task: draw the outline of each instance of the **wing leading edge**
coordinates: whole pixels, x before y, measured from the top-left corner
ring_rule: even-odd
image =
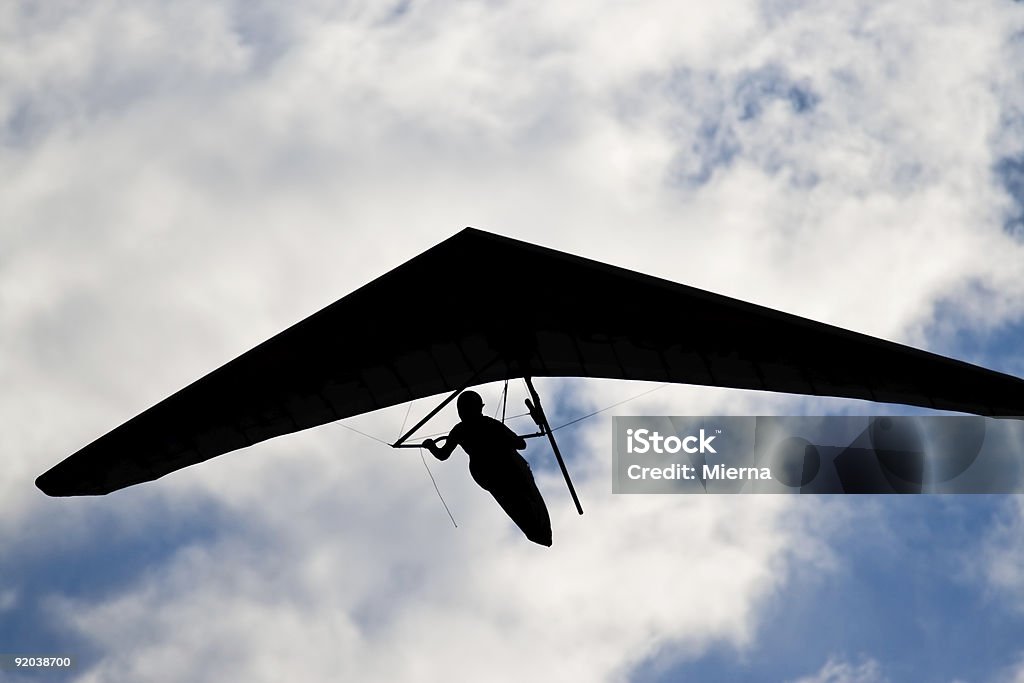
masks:
[[[854,398],[994,416],[1024,416],[1024,380],[942,356],[543,247],[467,228],[203,377],[76,452],[36,479],[38,488],[52,496],[100,495],[146,481],[273,437],[465,386],[524,376],[577,376],[657,381]],[[381,312],[399,308],[402,315],[382,316]],[[439,325],[437,309],[446,311]]]

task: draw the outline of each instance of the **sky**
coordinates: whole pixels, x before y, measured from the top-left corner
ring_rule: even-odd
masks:
[[[571,427],[560,440],[587,514],[578,517],[545,448],[527,450],[552,515],[553,548],[530,545],[468,476],[464,455],[430,467],[459,527],[448,518],[415,450],[395,451],[337,424],[278,438],[106,497],[50,499],[32,485],[39,473],[172,392],[469,225],[1024,376],[1024,74],[1024,4],[1007,0],[633,2],[252,1],[0,2],[0,387],[0,653],[72,655],[77,667],[62,675],[0,671],[0,681],[323,681],[539,680],[1009,683],[1024,681],[1024,507],[1016,496],[880,497],[611,495],[611,416],[654,414],[865,414],[902,409],[859,402],[685,386],[655,391]],[[596,380],[549,380],[538,384],[555,424],[638,395],[650,385]],[[346,421],[348,426],[383,439],[396,437],[407,414],[401,406]],[[628,315],[629,301],[609,301],[609,315]],[[501,387],[480,390],[492,410]]]

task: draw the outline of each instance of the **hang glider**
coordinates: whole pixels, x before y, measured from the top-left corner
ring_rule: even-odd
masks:
[[[508,378],[573,376],[655,381],[853,398],[993,416],[1024,416],[1024,380],[941,356],[580,257],[467,228],[205,376],[71,455],[38,478],[37,487],[51,496],[103,495],[277,436],[429,396]],[[525,310],[507,311],[514,301],[526,302]],[[402,316],[389,314],[401,305]]]

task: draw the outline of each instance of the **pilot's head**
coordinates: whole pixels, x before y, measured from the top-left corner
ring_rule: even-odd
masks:
[[[461,419],[464,420],[481,415],[483,404],[482,399],[478,393],[471,390],[463,391],[458,397],[457,402],[457,410]]]

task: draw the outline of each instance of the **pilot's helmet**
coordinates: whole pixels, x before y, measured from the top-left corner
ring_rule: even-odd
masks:
[[[480,414],[484,404],[480,395],[476,391],[468,390],[463,392],[458,396],[457,403],[457,408],[460,418],[465,419]]]

